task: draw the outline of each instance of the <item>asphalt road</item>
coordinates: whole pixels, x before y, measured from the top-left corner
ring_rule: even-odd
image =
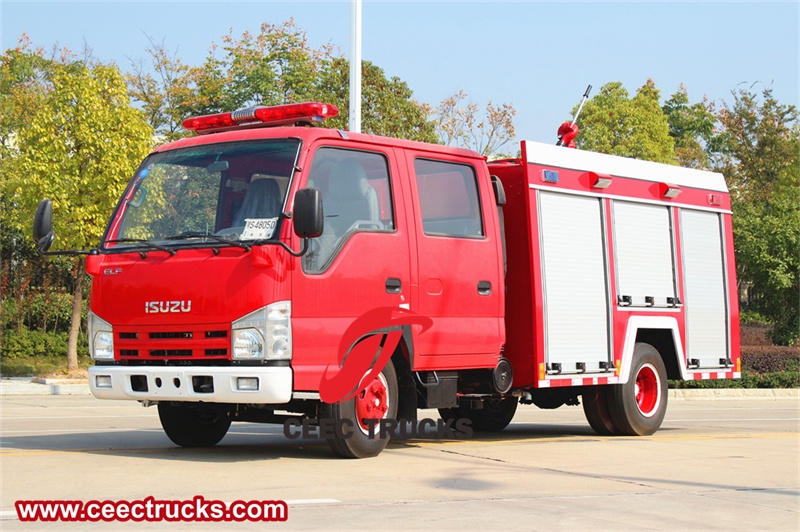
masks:
[[[783,400],[671,401],[663,428],[652,437],[596,437],[577,406],[550,411],[521,406],[511,426],[500,434],[463,441],[412,441],[393,443],[378,457],[364,460],[336,459],[324,442],[287,440],[278,425],[235,424],[217,448],[197,450],[174,447],[161,430],[156,410],[127,402],[100,401],[88,396],[1,396],[0,530],[160,529],[191,530],[307,529],[542,530],[586,529],[731,530],[800,530],[800,401],[796,398]],[[197,522],[29,523],[17,521],[14,503],[19,500],[142,500],[151,495],[159,500],[189,500],[198,494],[209,500],[282,500],[288,503],[288,521],[277,523],[245,522],[201,523]],[[420,417],[437,417],[435,411],[423,411]]]

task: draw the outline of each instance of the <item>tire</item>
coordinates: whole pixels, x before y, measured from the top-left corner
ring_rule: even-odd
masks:
[[[442,408],[438,410],[443,420],[466,418],[470,420],[472,429],[477,432],[497,432],[506,428],[513,418],[517,409],[518,398],[510,396],[484,400],[482,409],[474,409],[465,404],[455,408]]]
[[[599,435],[608,436],[619,434],[618,430],[614,424],[609,411],[608,404],[608,386],[594,386],[582,394],[583,409],[587,420],[594,431]]]
[[[349,428],[343,436],[338,434],[326,440],[336,455],[347,458],[365,458],[378,456],[388,444],[388,437],[381,438],[378,425],[374,427],[374,437],[369,437],[369,427],[362,419],[396,419],[398,405],[398,387],[395,369],[390,360],[378,376],[361,393],[344,403],[338,404],[323,403],[322,417],[333,420],[338,427],[341,421],[348,421]]]
[[[608,387],[608,408],[611,420],[621,435],[650,435],[657,431],[661,424],[666,412],[668,396],[668,386],[666,369],[662,358],[657,350],[648,343],[636,343],[634,350],[630,375],[627,383]]]
[[[221,408],[216,408],[195,403],[180,403],[158,402],[158,412],[162,427],[169,438],[174,443],[183,447],[208,447],[216,445],[226,435],[231,423],[229,412]]]

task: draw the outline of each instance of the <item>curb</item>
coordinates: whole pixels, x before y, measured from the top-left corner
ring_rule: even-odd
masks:
[[[75,379],[9,378],[0,379],[0,396],[11,395],[91,395],[88,383],[88,380]]]
[[[800,398],[800,389],[776,389],[756,388],[752,389],[740,388],[719,388],[715,389],[669,389],[669,400],[683,400],[687,401],[696,400],[735,400],[739,399],[756,400],[780,400]]]
[[[783,400],[800,398],[800,389],[755,389],[733,388],[717,388],[715,389],[669,389],[668,396],[670,400],[686,401],[703,400]],[[0,396],[11,395],[91,395],[88,380],[74,379],[58,379],[2,378],[0,382]]]

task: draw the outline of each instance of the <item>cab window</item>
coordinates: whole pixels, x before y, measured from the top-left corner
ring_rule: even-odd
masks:
[[[318,149],[313,157],[307,188],[318,188],[322,193],[325,222],[323,234],[313,241],[313,245],[303,260],[304,272],[317,273],[325,270],[352,235],[358,232],[385,232],[395,230],[395,221],[389,181],[388,162],[385,156],[380,153],[326,147]]]
[[[456,237],[484,237],[484,230],[480,207],[475,170],[469,165],[418,158],[414,162],[416,181],[420,201],[423,230],[426,235]]]

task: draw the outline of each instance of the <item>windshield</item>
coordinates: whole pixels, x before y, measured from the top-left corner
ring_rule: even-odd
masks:
[[[141,164],[120,203],[115,220],[109,228],[104,245],[108,249],[120,250],[131,247],[174,245],[177,241],[189,245],[218,245],[228,243],[239,246],[241,242],[277,239],[288,186],[297,159],[300,143],[299,139],[277,139],[204,145],[153,154]]]

